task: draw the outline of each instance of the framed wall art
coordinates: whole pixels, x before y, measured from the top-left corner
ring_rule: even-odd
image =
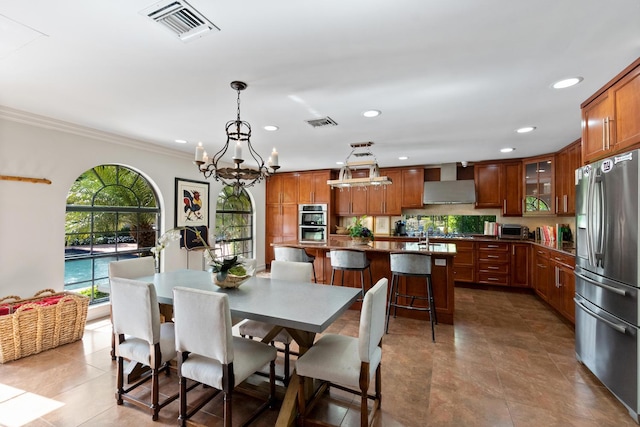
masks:
[[[209,201],[210,197],[209,190],[209,183],[196,181],[180,178],[175,178],[175,227],[192,226],[209,226]]]

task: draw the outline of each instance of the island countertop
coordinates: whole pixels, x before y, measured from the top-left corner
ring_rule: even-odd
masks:
[[[354,249],[375,252],[384,252],[388,253],[395,252],[418,252],[431,255],[450,256],[455,256],[457,253],[455,243],[440,243],[418,244],[418,242],[396,241],[373,241],[366,244],[357,244],[349,240],[343,239],[331,238],[326,242],[319,243],[313,242],[290,241],[279,243],[273,243],[272,246],[290,246],[308,249],[322,249],[326,250],[337,249]]]

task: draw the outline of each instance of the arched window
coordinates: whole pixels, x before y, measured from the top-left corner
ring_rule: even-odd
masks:
[[[154,246],[157,239],[157,231],[160,218],[160,210],[155,192],[147,180],[137,172],[123,166],[113,165],[101,165],[88,170],[76,179],[69,192],[67,199],[65,229],[65,290],[71,290],[90,296],[92,303],[106,301],[109,295],[99,290],[100,286],[108,284],[108,265],[110,261],[136,257],[151,256],[150,248]]]
[[[216,222],[215,233],[216,243],[218,247],[222,248],[222,252],[224,256],[235,255],[240,255],[246,258],[253,258],[253,208],[251,200],[247,192],[243,189],[236,195],[233,186],[227,186],[218,194],[216,210]]]

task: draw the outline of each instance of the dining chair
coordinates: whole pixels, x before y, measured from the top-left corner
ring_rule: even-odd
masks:
[[[152,275],[156,272],[155,268],[155,258],[150,256],[151,257],[140,257],[109,262],[108,269],[109,281],[115,277],[131,279]],[[111,356],[113,361],[116,359],[115,346],[115,334],[112,334]]]
[[[334,334],[325,334],[304,354],[299,357],[296,363],[296,371],[299,378],[298,403],[301,425],[304,426],[316,400],[321,396],[326,387],[320,386],[308,404],[305,398],[305,377],[319,380],[328,386],[332,386],[345,391],[360,395],[361,427],[369,426],[369,417],[372,422],[381,403],[381,370],[382,349],[381,345],[385,326],[385,311],[388,283],[388,279],[382,278],[366,293],[362,305],[358,338]],[[375,395],[368,395],[369,386],[375,376]],[[370,415],[368,408],[368,399],[374,400]]]
[[[300,248],[292,246],[278,246],[274,248],[275,261],[307,262],[311,264],[313,271],[313,279],[317,284],[317,280],[314,262],[316,257],[308,254],[304,248]]]
[[[276,349],[269,345],[255,341],[233,336],[228,294],[182,287],[173,288],[174,303],[175,339],[178,355],[178,366],[180,389],[179,425],[184,426],[191,417],[208,402],[222,391],[224,396],[223,421],[224,425],[230,427],[232,423],[232,398],[234,388],[263,366],[269,364],[270,368],[269,381],[270,385],[269,396],[266,402],[257,409],[243,425],[250,423],[265,409],[272,405],[275,394],[275,367]],[[199,383],[213,388],[212,393],[205,394],[196,402],[192,402],[188,407],[187,392]],[[188,380],[196,381],[195,385],[188,386]]]
[[[312,267],[310,263],[304,262],[280,261],[272,261],[271,266],[271,279],[301,282],[311,282],[312,272]],[[267,336],[274,326],[263,322],[252,320],[247,320],[239,325],[239,332],[242,337],[256,338],[262,338]],[[283,352],[284,356],[284,375],[277,378],[288,386],[290,375],[290,345],[293,340],[291,336],[286,330],[282,329],[273,339],[271,343],[277,342],[284,345],[284,349],[277,349]]]
[[[178,398],[178,393],[172,395],[160,402],[159,397],[159,372],[164,370],[168,376],[170,372],[170,361],[176,358],[174,327],[173,323],[161,323],[158,303],[154,284],[135,280],[116,277],[112,277],[111,282],[111,302],[112,318],[114,333],[117,337],[115,351],[117,358],[117,383],[116,400],[118,405],[122,405],[124,400],[147,409],[152,413],[152,419],[157,420],[160,409]],[[124,388],[124,359],[139,363],[150,367],[151,374],[143,376],[140,380]],[[149,403],[129,393],[148,381],[151,380],[151,396]]]

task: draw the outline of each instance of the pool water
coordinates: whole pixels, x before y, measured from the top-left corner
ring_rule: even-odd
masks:
[[[94,281],[97,284],[108,280],[108,266],[110,262],[124,259],[135,258],[135,255],[120,255],[118,256],[111,256],[92,259],[74,259],[65,261],[65,276],[64,281],[65,285],[65,289],[70,290],[85,288],[91,285],[92,275],[92,263],[95,263]]]

